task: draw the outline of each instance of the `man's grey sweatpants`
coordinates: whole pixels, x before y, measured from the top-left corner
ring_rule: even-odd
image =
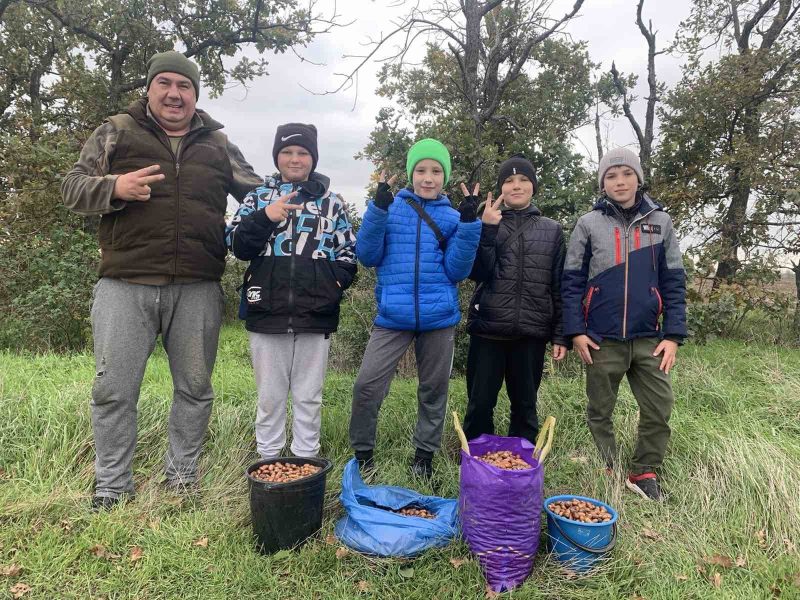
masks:
[[[102,278],[96,285],[91,313],[96,367],[91,406],[96,456],[95,467],[97,496],[115,497],[122,493],[133,493],[132,463],[137,437],[137,405],[146,364],[160,332],[168,358],[174,390],[169,423],[169,444],[165,459],[166,478],[188,483],[196,480],[196,465],[210,416],[213,397],[211,377],[216,355],[224,304],[222,287],[215,281],[157,286],[128,283],[118,279]]]
[[[258,452],[263,459],[279,457],[286,443],[286,423],[288,395],[291,390],[293,419],[291,452],[297,457],[316,457],[320,449],[320,440],[322,393],[331,336],[320,333],[301,333],[267,334],[248,332],[258,397],[258,403],[255,427]]]
[[[380,407],[389,390],[390,384],[400,360],[411,343],[415,343],[415,349],[418,377],[418,414],[416,428],[412,440],[415,448],[430,457],[439,449],[446,412],[449,381],[452,366],[454,343],[454,327],[422,332],[391,330],[375,326],[372,331],[354,387],[350,427],[350,441],[355,452],[360,453],[373,450],[375,445],[378,415]]]

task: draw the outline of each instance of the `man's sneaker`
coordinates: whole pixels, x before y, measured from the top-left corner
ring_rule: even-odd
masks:
[[[432,463],[432,459],[420,456],[415,456],[411,466],[411,472],[413,476],[423,479],[431,479],[433,474]]]
[[[93,496],[91,502],[91,508],[92,512],[98,512],[110,510],[121,501],[121,497]]]
[[[629,475],[625,482],[627,488],[638,494],[643,498],[658,501],[662,501],[662,493],[655,473],[650,472],[637,475]]]

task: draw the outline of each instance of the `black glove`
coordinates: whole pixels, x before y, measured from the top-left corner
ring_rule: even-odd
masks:
[[[385,182],[379,182],[374,201],[375,206],[384,210],[388,210],[388,208],[393,201],[394,197],[390,189],[390,186]]]
[[[474,222],[477,218],[477,211],[479,203],[479,197],[472,195],[467,195],[457,208],[460,214],[460,222]]]

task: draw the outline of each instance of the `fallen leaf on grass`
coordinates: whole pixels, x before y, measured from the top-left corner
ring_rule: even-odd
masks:
[[[335,553],[336,558],[341,560],[344,557],[349,553],[348,549],[344,547],[338,547]]]
[[[661,539],[661,535],[657,532],[651,529],[645,528],[642,531],[642,535],[647,538],[653,540],[659,540]]]
[[[361,592],[367,592],[371,589],[370,588],[369,582],[365,581],[366,580],[362,580],[357,583],[357,589]]]
[[[721,585],[722,581],[722,576],[719,572],[715,572],[711,578],[710,579],[711,584],[712,582],[713,587],[719,589]]]
[[[120,555],[111,552],[104,546],[100,544],[96,544],[88,551],[97,558],[101,558],[107,560],[112,560],[120,558]]]
[[[70,532],[72,528],[72,526],[71,522],[65,519],[60,522],[60,526],[64,532]]]
[[[18,599],[31,591],[31,587],[25,583],[19,582],[10,588],[9,590],[13,597],[11,598]]]
[[[325,539],[326,544],[330,545],[334,545],[337,544],[337,538],[332,534],[328,534]]]
[[[492,600],[497,598],[501,595],[499,593],[492,590],[491,587],[487,584],[486,588],[486,592],[485,596],[487,600]]]
[[[414,574],[414,568],[412,567],[401,567],[399,570],[399,574],[404,578],[413,578]]]
[[[797,548],[795,544],[788,538],[784,538],[783,541],[786,548],[787,552],[792,553],[792,554],[796,552]]]
[[[209,543],[209,538],[205,536],[200,538],[193,542],[193,546],[201,547],[203,548],[207,548]]]
[[[710,556],[703,559],[705,563],[711,565],[716,565],[725,568],[731,568],[734,563],[729,557],[717,554]]]
[[[744,557],[740,556],[738,557],[737,557],[735,561],[735,565],[740,568],[742,568],[746,566],[746,560]]]
[[[764,549],[767,547],[766,538],[766,534],[765,530],[759,530],[755,535],[758,540],[758,544],[760,548]]]
[[[22,569],[21,565],[16,564],[10,564],[12,565],[0,567],[0,575],[10,577],[15,577],[21,573]]]
[[[678,574],[680,575],[676,575],[675,577],[677,581],[686,581],[690,578],[688,576],[683,574]]]
[[[457,569],[467,562],[468,562],[468,559],[464,558],[452,558],[451,557],[450,562],[455,569]]]
[[[137,546],[133,546],[131,550],[129,558],[130,562],[133,563],[143,558],[143,550]]]

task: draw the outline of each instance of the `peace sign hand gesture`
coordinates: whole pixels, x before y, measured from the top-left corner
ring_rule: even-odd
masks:
[[[270,204],[264,209],[267,216],[272,223],[279,223],[286,219],[290,211],[295,210],[302,210],[304,206],[303,204],[288,204],[289,201],[298,195],[299,191],[294,191],[279,198],[273,203]]]
[[[460,220],[463,222],[472,222],[477,220],[477,210],[479,202],[478,192],[479,194],[480,184],[476,183],[471,194],[466,186],[463,182],[461,185],[461,189],[464,196],[464,199],[458,208],[460,215]]]
[[[500,209],[504,197],[500,194],[497,199],[493,201],[492,193],[489,191],[482,216],[482,222],[486,224],[496,225],[500,223],[502,216]]]
[[[397,175],[391,176],[387,183],[386,178],[386,172],[384,168],[381,172],[374,202],[375,206],[384,210],[388,210],[388,208],[394,199],[391,189],[397,179]]]
[[[166,176],[162,173],[157,173],[160,169],[160,165],[152,165],[135,171],[123,174],[117,177],[115,181],[113,197],[127,201],[138,201],[145,202],[150,199],[151,189],[150,184],[162,181]]]

